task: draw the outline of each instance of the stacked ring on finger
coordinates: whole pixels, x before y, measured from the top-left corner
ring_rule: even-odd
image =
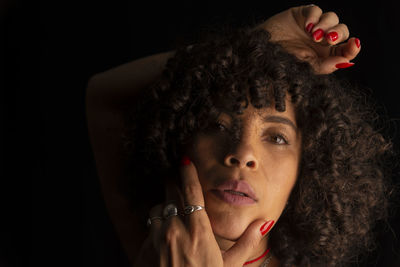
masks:
[[[167,219],[172,216],[177,216],[178,214],[177,206],[176,205],[171,203],[171,204],[166,205],[163,210],[163,215],[165,219]]]
[[[197,211],[204,209],[204,207],[199,205],[188,205],[186,206],[185,206],[184,210],[184,214],[187,215],[189,215],[194,212]]]
[[[155,216],[156,217],[152,217],[148,218],[147,223],[148,228],[153,222],[154,220],[158,220],[162,221],[163,219],[163,217]]]

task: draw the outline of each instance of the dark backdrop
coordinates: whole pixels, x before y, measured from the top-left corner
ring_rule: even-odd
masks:
[[[176,44],[183,42],[195,42],[200,33],[227,25],[238,27],[266,18],[290,7],[308,3],[284,1],[189,1],[173,2],[137,1],[131,0],[63,2],[53,1],[26,4],[21,1],[1,1],[1,24],[5,39],[1,40],[2,49],[1,60],[2,95],[1,100],[1,199],[3,224],[0,234],[0,266],[30,266],[32,262],[40,264],[79,266],[127,266],[127,259],[122,251],[104,206],[88,138],[84,110],[84,95],[88,79],[91,75],[144,56],[173,49]],[[394,0],[358,4],[354,1],[313,1],[325,11],[334,10],[350,29],[351,35],[360,38],[362,46],[361,54],[354,60],[356,65],[339,73],[363,87],[371,89],[374,97],[380,106],[379,114],[395,119],[400,118],[400,109],[398,104],[399,34],[398,10]],[[378,250],[362,261],[359,266],[400,266],[400,241],[396,240],[395,234],[399,235],[399,212],[393,212],[392,229],[381,234]],[[388,132],[394,136],[395,146],[399,149],[398,121],[393,120]]]

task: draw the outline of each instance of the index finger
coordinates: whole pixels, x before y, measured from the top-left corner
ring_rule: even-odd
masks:
[[[305,19],[304,25],[304,29],[309,33],[312,31],[314,26],[318,23],[321,16],[323,12],[321,8],[315,5],[308,5],[306,6],[302,6],[301,11],[302,14]]]
[[[184,202],[185,202],[185,206],[190,205],[198,205],[204,207],[204,198],[201,185],[198,176],[197,171],[194,165],[186,155],[182,160],[181,169],[180,168],[182,181]],[[202,210],[196,211],[187,215],[189,218],[190,225],[194,227],[198,224],[205,225],[210,225],[207,214],[203,208]]]

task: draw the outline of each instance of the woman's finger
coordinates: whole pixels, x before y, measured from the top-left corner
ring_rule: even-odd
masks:
[[[349,36],[349,32],[348,27],[344,24],[338,24],[328,30],[327,31],[325,37],[326,41],[331,45],[335,45],[345,41],[347,40]]]
[[[203,209],[185,215],[188,217],[189,224],[192,230],[198,227],[207,227],[211,230],[211,226],[207,215],[204,208],[204,204],[204,198],[201,185],[198,176],[197,171],[193,163],[188,157],[184,157],[182,161],[181,172],[182,183],[183,189],[183,194],[185,202],[185,206],[199,206],[203,207]]]
[[[349,62],[357,56],[360,51],[361,47],[360,40],[354,37],[349,39],[346,43],[343,43],[337,46],[331,46],[331,55],[325,58],[320,59],[317,65],[319,69],[318,72],[322,74],[328,74],[340,69],[348,68],[354,66],[355,63]]]
[[[160,204],[155,206],[150,210],[149,215],[148,224],[150,227],[150,233],[151,233],[155,230],[159,229],[160,225],[162,224],[163,218],[162,212],[163,210],[163,206],[164,205]]]
[[[167,245],[168,244],[163,243],[161,244],[160,245],[160,251],[159,266],[162,267],[169,267],[170,265],[169,261],[170,259],[168,253],[169,255],[169,249]]]
[[[319,22],[315,25],[314,26],[311,32],[312,37],[315,42],[321,42],[325,41],[326,42],[324,37],[325,37],[327,30],[335,26],[339,23],[339,19],[335,12],[326,12],[321,15]]]
[[[153,242],[152,241],[151,236],[148,236],[145,240],[143,244],[133,265],[133,266],[150,267],[154,266],[158,266],[159,262],[159,255],[154,248]]]
[[[357,56],[361,49],[361,43],[359,39],[354,37],[352,37],[345,43],[341,44],[334,48],[331,48],[335,50],[331,53],[336,56],[340,56],[346,58],[347,60],[351,60],[355,58]]]
[[[318,73],[323,74],[328,74],[338,70],[351,67],[355,64],[351,62],[346,58],[341,56],[331,56],[321,60],[319,63],[319,68]]]
[[[184,198],[182,192],[179,188],[174,182],[169,182],[171,183],[167,183],[166,188],[166,202],[169,203],[173,203],[177,206],[178,212],[178,214],[182,214],[183,213],[184,203]]]
[[[184,225],[179,216],[170,216],[165,222],[162,227],[163,238],[162,242],[163,244],[162,249],[164,250],[163,255],[163,261],[168,261],[171,266],[181,266],[182,262],[181,260],[184,258],[185,250],[185,244],[190,244],[188,232],[185,225]]]
[[[306,32],[311,33],[315,25],[318,23],[323,12],[321,8],[315,5],[309,5],[307,6],[303,6],[302,9],[302,14],[305,18],[305,23],[304,25]]]
[[[164,219],[162,214],[163,210],[163,206],[164,205],[160,204],[155,206],[150,210],[149,215],[148,223],[150,227],[150,235],[152,242],[153,245],[156,250],[156,251],[160,252],[160,244],[161,236],[160,238],[161,231],[161,227]]]
[[[248,258],[259,246],[261,241],[268,233],[272,228],[274,224],[273,220],[266,221],[259,218],[250,224],[242,235],[231,248],[226,251],[223,255],[224,261],[224,266],[237,266],[237,263],[244,263]]]

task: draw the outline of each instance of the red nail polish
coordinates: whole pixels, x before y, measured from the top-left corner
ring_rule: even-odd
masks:
[[[324,35],[324,31],[321,29],[316,30],[313,34],[312,33],[314,39],[317,41],[321,39]]]
[[[181,164],[185,166],[190,164],[191,162],[189,157],[185,155],[185,156],[182,157]]]
[[[331,32],[327,34],[326,37],[328,39],[333,42],[337,40],[338,38],[338,33],[336,32]]]
[[[335,67],[339,69],[347,68],[352,66],[356,63],[348,62],[350,63],[342,63],[336,64],[336,65]]]
[[[356,38],[355,41],[357,47],[360,48],[361,45],[360,40],[361,39]]]
[[[313,23],[309,23],[306,27],[306,31],[309,33],[311,33],[312,30],[315,25]]]
[[[274,223],[274,221],[272,220],[270,221],[268,221],[263,224],[260,229],[260,231],[263,237],[269,230],[270,230]]]

